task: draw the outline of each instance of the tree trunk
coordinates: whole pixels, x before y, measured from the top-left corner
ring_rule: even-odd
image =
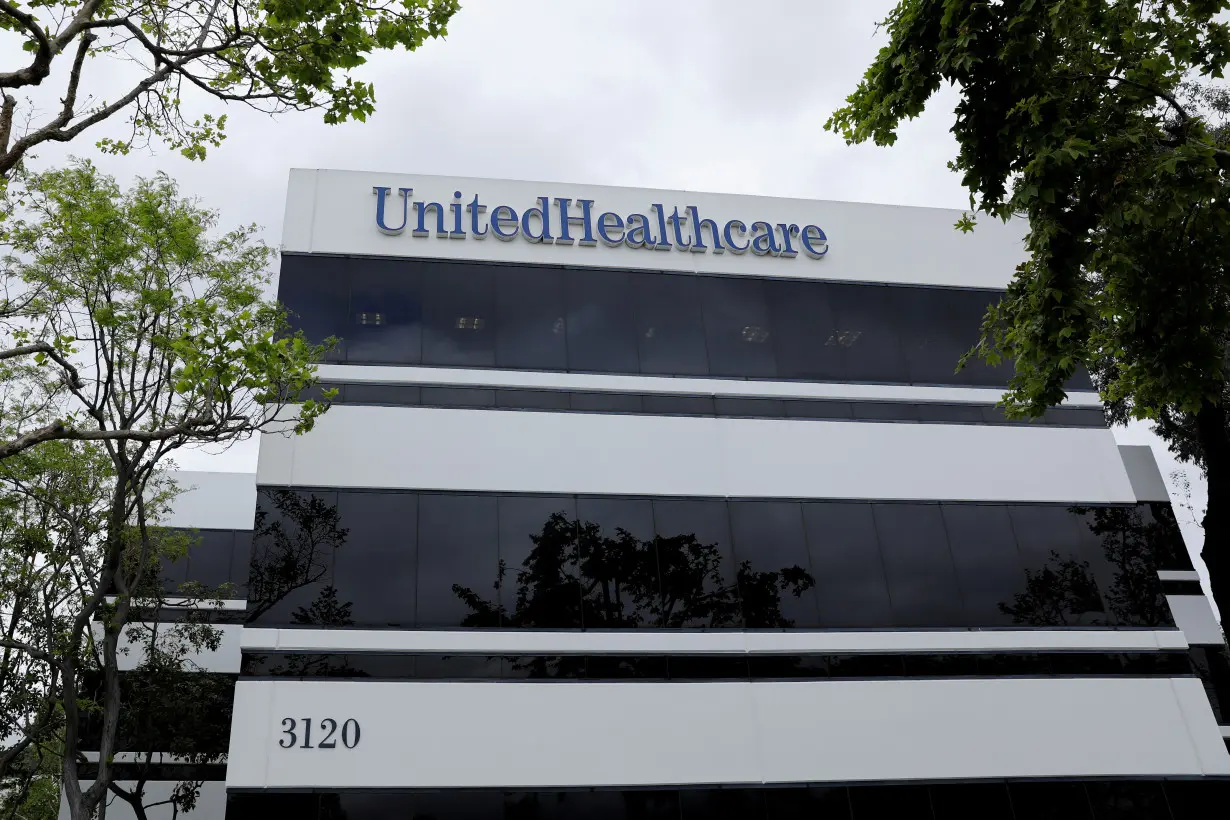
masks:
[[[1208,489],[1208,502],[1203,524],[1204,543],[1201,555],[1208,569],[1211,593],[1222,618],[1230,617],[1230,434],[1227,430],[1227,414],[1224,406],[1205,400],[1196,416],[1197,431],[1203,453]]]

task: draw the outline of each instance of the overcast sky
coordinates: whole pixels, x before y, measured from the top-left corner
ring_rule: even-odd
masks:
[[[123,158],[97,157],[92,143],[104,135],[123,136],[119,125],[99,128],[68,148],[43,147],[36,166],[61,162],[68,153],[90,157],[123,181],[163,169],[220,214],[222,226],[257,222],[271,245],[279,242],[287,172],[292,166],[554,181],[962,208],[969,199],[945,163],[957,153],[950,133],[955,94],[939,93],[919,119],[906,125],[893,148],[849,147],[821,126],[855,85],[885,38],[875,30],[894,3],[890,0],[759,0],[707,0],[703,2],[532,0],[465,0],[446,40],[430,42],[414,54],[382,53],[357,73],[376,86],[377,112],[368,122],[326,127],[317,113],[295,113],[274,119],[233,106],[227,109],[229,138],[202,163],[191,163],[161,146]],[[183,454],[178,463],[190,469],[255,469],[255,446],[240,446],[223,455]],[[1116,432],[1122,442],[1154,444],[1165,474],[1178,466],[1144,428]],[[88,90],[103,99],[115,94],[114,74],[99,72]],[[1189,468],[1198,507],[1204,503],[1197,471]],[[1188,525],[1189,543],[1199,549],[1199,531]],[[100,58],[96,68],[112,72]]]

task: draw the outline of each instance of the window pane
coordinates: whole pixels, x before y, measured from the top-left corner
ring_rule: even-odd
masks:
[[[417,498],[415,494],[399,492],[343,492],[338,495],[342,524],[348,531],[347,543],[337,551],[334,570],[334,583],[337,589],[339,602],[349,607],[352,623],[359,626],[413,626],[415,614],[417,548]]]
[[[893,288],[902,306],[901,315],[904,323],[900,330],[908,363],[910,381],[917,384],[997,385],[1006,383],[1011,374],[1008,367],[992,368],[980,359],[973,359],[959,373],[955,372],[961,358],[979,339],[981,323],[989,304],[999,300],[999,293],[938,288]]]
[[[987,782],[934,785],[929,788],[935,820],[1013,820],[1013,812],[1006,783]]]
[[[679,792],[665,789],[654,789],[650,790],[631,790],[624,793],[627,820],[680,820]]]
[[[506,793],[504,820],[577,820],[581,818],[592,818],[596,820],[625,820],[624,797],[620,791],[596,791],[542,792]]]
[[[769,788],[764,791],[767,806],[768,820],[850,820],[849,798],[845,787],[836,787],[784,788]]]
[[[746,626],[750,628],[806,628],[820,625],[815,595],[815,581],[807,550],[800,504],[793,502],[746,501],[730,503],[731,528],[738,567],[737,575]]]
[[[700,302],[696,277],[688,275],[650,274],[634,274],[630,276],[637,318],[637,334],[640,362],[640,372],[650,374],[683,375],[705,375],[709,372]]]
[[[1035,626],[1076,626],[1105,624],[1107,620],[1094,573],[1077,526],[1082,526],[1064,507],[1055,505],[1011,505],[1009,509],[1017,542],[1027,573],[1025,590],[1016,596],[1007,613],[1015,624]]]
[[[231,563],[231,579],[233,587],[230,597],[238,599],[245,599],[248,595],[248,581],[252,552],[252,531],[248,530],[236,531]]]
[[[764,795],[762,789],[685,789],[680,792],[682,820],[763,820],[765,813]]]
[[[1083,784],[1078,782],[1025,782],[1010,784],[1009,788],[1016,820],[1093,820]]]
[[[332,570],[336,550],[345,546],[347,534],[340,521],[336,492],[315,492],[268,488],[259,490],[249,578],[248,621],[263,625],[293,624],[326,626],[343,625],[344,616],[337,606],[337,599],[332,586]]]
[[[189,532],[190,543],[188,554],[188,564],[187,579],[200,584],[208,591],[212,591],[231,580],[231,559],[235,534],[233,530],[201,530],[194,534]]]
[[[628,274],[617,271],[571,271],[567,279],[567,311],[566,322],[569,370],[597,372],[639,373],[634,312]]]
[[[1180,531],[1170,502],[1149,502],[1138,504],[1143,520],[1151,523],[1153,531],[1151,535],[1155,563],[1163,570],[1193,570],[1193,563]]]
[[[715,412],[718,416],[735,417],[780,418],[785,416],[784,404],[781,400],[766,398],[714,397]]]
[[[888,818],[908,818],[920,820],[930,820],[932,815],[926,786],[906,785],[875,785],[873,786],[854,786],[849,789],[853,820],[880,820]]]
[[[638,394],[594,392],[579,392],[571,394],[571,409],[577,411],[638,413],[643,412],[642,396]]]
[[[506,408],[525,409],[566,410],[570,408],[570,398],[567,392],[548,390],[516,390],[507,389],[496,391],[496,406]]]
[[[827,627],[849,627],[870,628],[893,626],[892,611],[870,503],[853,502],[811,502],[803,504],[803,513],[813,572],[816,581],[821,623]]]
[[[480,612],[489,624],[527,628],[578,628],[582,627],[579,561],[575,503],[571,497],[546,497],[505,495],[498,499],[499,531],[499,571],[474,590],[479,595],[472,599],[476,617]]]
[[[847,402],[820,400],[785,400],[783,403],[785,407],[785,412],[788,417],[796,418],[853,419],[853,411],[851,403]]]
[[[343,387],[344,403],[351,404],[367,404],[397,406],[418,406],[421,402],[421,395],[419,386],[409,385],[391,385],[351,383]]]
[[[713,416],[715,412],[713,396],[701,396],[646,394],[642,399],[644,412],[653,414],[678,415]]]
[[[360,362],[416,364],[420,362],[422,341],[422,306],[418,263],[388,260],[354,260],[349,263],[352,271],[349,315],[345,334],[347,362]]]
[[[898,309],[891,289],[884,286],[829,284],[829,300],[835,328],[824,344],[834,352],[836,378],[852,381],[903,382],[908,381],[908,372],[898,333]]]
[[[486,626],[470,603],[472,596],[485,594],[491,587],[498,566],[496,500],[493,496],[421,494],[419,501],[417,626],[422,627]]]
[[[429,820],[502,820],[503,808],[502,794],[495,792],[454,790],[450,791],[412,793],[350,791],[322,794],[320,817],[350,820],[387,820],[391,818]],[[301,820],[305,815],[275,812],[264,816],[261,820],[274,817]],[[305,819],[312,820],[313,814]]]
[[[660,627],[664,602],[659,582],[652,504],[646,500],[600,498],[578,498],[577,513],[580,524],[582,586],[584,598],[583,622],[584,628],[616,628]]]
[[[704,314],[705,333],[711,374],[750,378],[777,376],[769,312],[764,298],[764,284],[761,280],[728,278],[702,277],[698,280]]]
[[[453,387],[422,387],[420,393],[422,406],[435,407],[495,407],[495,393],[494,389]]]
[[[741,627],[743,622],[739,599],[726,503],[721,501],[675,500],[655,500],[653,504],[656,541],[664,607],[659,620],[665,627]]]
[[[827,344],[835,329],[828,301],[828,284],[804,281],[768,280],[764,285],[774,331],[773,343],[777,364],[778,376],[782,378],[822,380],[840,378],[838,358],[834,347]]]
[[[553,269],[538,269],[519,266],[495,267],[497,325],[496,332],[496,364],[501,367],[547,370],[564,370],[567,365],[564,286],[564,271]]]
[[[1174,626],[1174,621],[1164,596],[1154,560],[1150,530],[1136,505],[1112,507],[1073,508],[1091,556],[1090,560],[1099,579],[1103,599],[1115,623],[1137,626]]]
[[[309,341],[319,343],[331,336],[346,340],[351,336],[351,328],[347,319],[350,283],[346,271],[347,261],[338,258],[322,257],[312,258],[294,255],[283,255],[281,263],[277,298],[288,310],[290,327],[295,330],[302,330]],[[344,359],[347,341],[325,357],[329,361],[340,361]]]
[[[1017,595],[1025,590],[1025,568],[1017,547],[1007,506],[1001,505],[961,504],[943,504],[942,509],[950,546],[965,606],[967,624],[971,626],[996,626],[1013,624],[1013,616],[1004,610],[1013,606]]]
[[[907,627],[957,627],[966,625],[952,559],[949,549],[939,504],[874,504],[873,510],[888,582],[895,625]]]
[[[491,366],[495,364],[495,308],[493,267],[488,265],[447,263],[425,263],[423,267],[424,328],[423,333],[423,363],[432,365]]]

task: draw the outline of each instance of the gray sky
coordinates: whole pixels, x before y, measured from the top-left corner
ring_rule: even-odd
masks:
[[[222,227],[257,222],[271,245],[279,241],[288,168],[313,167],[556,181],[961,208],[969,199],[945,163],[957,152],[949,130],[956,96],[948,90],[934,97],[924,115],[903,127],[893,148],[849,147],[821,126],[854,87],[885,38],[875,28],[893,6],[892,0],[780,0],[665,3],[652,0],[581,2],[574,0],[465,0],[446,40],[431,42],[415,53],[382,53],[357,73],[376,85],[377,112],[368,122],[326,127],[317,113],[288,114],[275,119],[233,106],[227,109],[229,139],[203,163],[191,163],[161,146],[121,158],[97,158],[92,143],[104,135],[123,136],[119,123],[90,131],[69,148],[42,147],[36,166],[59,162],[69,153],[91,157],[122,180],[163,169],[220,214]],[[186,453],[177,460],[189,469],[255,469],[255,447],[248,444],[221,455]],[[1154,444],[1164,474],[1178,467],[1145,427],[1117,432],[1122,442]],[[100,61],[90,92],[105,99],[117,90],[115,69]],[[1188,469],[1198,510],[1203,506],[1203,485],[1196,470]],[[1188,543],[1199,550],[1200,530],[1188,525]],[[55,103],[54,93],[42,95],[45,110]]]

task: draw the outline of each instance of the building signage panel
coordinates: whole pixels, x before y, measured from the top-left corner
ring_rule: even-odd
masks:
[[[454,191],[452,201],[444,203],[414,198],[413,187],[373,186],[375,228],[387,235],[400,235],[409,230],[410,236],[481,240],[491,237],[508,242],[519,237],[533,243],[617,247],[698,253],[726,253],[791,258],[801,254],[810,259],[822,259],[829,251],[829,239],[820,225],[733,218],[721,223],[702,216],[696,205],[666,207],[663,203],[650,203],[645,212],[623,213],[598,208],[595,199],[538,195],[534,205],[519,210],[510,204],[490,205],[482,202],[480,195]]]

